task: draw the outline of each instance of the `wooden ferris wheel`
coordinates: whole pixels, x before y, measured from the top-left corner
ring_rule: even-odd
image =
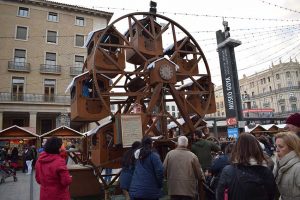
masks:
[[[93,32],[89,36],[87,46],[88,53],[84,68],[85,73],[76,78],[71,93],[71,117],[73,121],[95,122],[111,116],[111,121],[97,129],[102,133],[96,139],[100,140],[100,144],[105,143],[106,153],[102,149],[97,153],[104,154],[96,163],[100,165],[121,155],[121,152],[109,158],[109,152],[120,152],[116,149],[122,148],[123,141],[119,136],[120,115],[140,115],[142,135],[161,136],[161,140],[169,140],[172,136],[167,124],[174,123],[183,134],[188,134],[199,127],[205,114],[215,112],[215,101],[213,85],[209,68],[205,55],[196,41],[189,32],[176,22],[162,15],[145,12],[138,12],[125,15],[117,19],[104,29]],[[174,116],[171,105],[177,106],[182,123]],[[136,106],[140,109],[138,113],[132,114]],[[117,111],[112,113],[111,106],[117,107]],[[114,164],[107,164],[108,167],[114,167]]]

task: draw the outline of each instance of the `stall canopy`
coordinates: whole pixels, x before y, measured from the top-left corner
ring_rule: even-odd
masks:
[[[16,125],[14,125],[12,126],[0,131],[0,140],[15,139],[37,139],[39,136],[32,131],[35,129],[28,127],[20,127]]]
[[[245,126],[245,132],[248,133],[270,133],[272,134],[277,133],[284,130],[285,124],[278,124],[280,125],[270,124],[264,125],[256,124],[254,127],[250,128],[247,126]]]
[[[44,134],[39,137],[44,138],[49,138],[53,136],[61,138],[83,138],[84,136],[83,134],[77,131],[66,126],[61,126]]]

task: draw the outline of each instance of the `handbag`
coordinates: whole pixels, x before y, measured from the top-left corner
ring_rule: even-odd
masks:
[[[228,200],[228,189],[227,187],[224,191],[224,200]]]

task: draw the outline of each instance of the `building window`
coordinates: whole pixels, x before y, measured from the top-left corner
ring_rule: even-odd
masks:
[[[217,111],[217,116],[220,117],[220,111]]]
[[[84,56],[79,56],[75,55],[75,67],[80,68],[82,68],[84,63]]]
[[[219,109],[219,102],[216,103],[216,108]]]
[[[280,79],[280,75],[278,74],[276,74],[276,79],[279,80]]]
[[[49,131],[53,130],[52,123],[53,125],[53,121],[50,119],[41,119],[41,134],[49,132]]]
[[[291,104],[291,108],[292,112],[297,112],[297,105],[295,104]]]
[[[293,85],[292,81],[288,81],[287,83],[288,87],[292,87]]]
[[[176,117],[176,112],[172,112],[172,115],[175,119]]]
[[[166,110],[169,111],[170,111],[170,107],[168,106],[166,106]]]
[[[12,119],[12,124],[15,125],[19,126],[20,127],[24,127],[25,125],[25,119]]]
[[[48,21],[57,22],[58,22],[58,14],[53,12],[49,12],[48,15]]]
[[[46,102],[53,102],[54,100],[55,88],[56,84],[56,80],[54,79],[45,79],[44,82],[44,96],[45,94],[44,98]]]
[[[298,77],[298,71],[296,71],[296,77]]]
[[[26,58],[26,50],[19,49],[15,49],[14,56],[14,66],[17,67],[23,67],[25,66]]]
[[[175,112],[175,106],[171,106],[173,112],[174,110]]]
[[[12,77],[12,100],[15,101],[22,101],[24,96],[24,77]]]
[[[56,65],[56,53],[54,53],[46,52],[46,59],[45,61],[46,67],[48,67],[46,66],[50,67],[54,65]]]
[[[76,18],[75,25],[80,26],[84,26],[84,19],[85,18],[76,16]]]
[[[16,39],[25,40],[27,40],[27,27],[17,26],[16,37]]]
[[[277,88],[280,89],[281,88],[281,84],[277,84]]]
[[[281,107],[281,112],[285,112],[285,106],[283,104]]]
[[[251,88],[255,87],[254,86],[254,82],[251,82],[250,85]]]
[[[271,82],[270,77],[268,77],[268,82]]]
[[[29,8],[23,7],[19,7],[18,14],[18,16],[24,17],[28,17],[29,15]]]
[[[254,92],[251,93],[252,97],[254,96]]]
[[[264,87],[262,92],[265,93],[266,91],[266,89]]]
[[[223,108],[224,107],[224,103],[222,102],[220,102],[220,107]]]
[[[289,78],[290,78],[290,71],[287,71],[286,73],[286,77]]]
[[[263,79],[260,80],[261,84],[263,84]]]
[[[57,43],[57,32],[55,31],[47,31],[47,42],[50,43]]]
[[[80,47],[82,47],[84,44],[84,36],[82,35],[76,35],[75,42],[75,46]]]

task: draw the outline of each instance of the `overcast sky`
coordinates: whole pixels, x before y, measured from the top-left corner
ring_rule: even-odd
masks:
[[[218,55],[216,51],[217,46],[215,36],[216,30],[223,30],[222,21],[222,15],[228,23],[231,29],[231,38],[242,41],[242,45],[235,48],[237,65],[240,78],[244,75],[251,75],[262,70],[270,67],[272,62],[277,65],[280,59],[283,62],[289,62],[290,56],[294,62],[296,56],[300,61],[300,0],[199,0],[186,0],[182,1],[176,0],[156,0],[158,13],[162,14],[178,23],[191,33],[197,41],[207,58],[213,81],[216,85],[221,85],[220,69]],[[120,17],[129,13],[149,10],[149,0],[57,0],[58,2],[86,7],[114,13],[111,22]]]

